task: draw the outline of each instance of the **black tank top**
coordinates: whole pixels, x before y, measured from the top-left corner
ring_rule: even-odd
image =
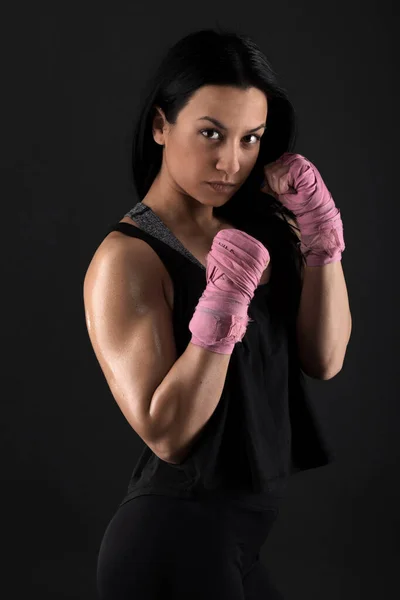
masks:
[[[166,463],[145,445],[131,475],[127,489],[120,506],[136,496],[152,494],[194,498],[221,499],[231,503],[263,510],[271,504],[271,496],[283,494],[288,477],[296,472],[325,465],[333,461],[333,454],[327,447],[307,398],[303,375],[289,340],[287,328],[270,302],[273,263],[270,280],[257,288],[248,310],[250,320],[243,340],[235,345],[230,361],[222,394],[217,407],[184,461],[179,464]],[[144,240],[153,248],[169,272],[174,288],[173,327],[178,359],[192,338],[188,325],[206,285],[206,269],[181,243],[154,212],[140,201],[126,215],[136,220],[140,228],[128,223],[114,223],[107,232],[115,231]]]

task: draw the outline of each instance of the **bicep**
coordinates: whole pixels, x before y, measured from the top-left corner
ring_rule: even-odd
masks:
[[[149,409],[155,391],[176,360],[176,350],[173,332],[171,310],[165,299],[160,271],[152,254],[143,248],[144,241],[134,239],[142,244],[132,244],[130,239],[128,254],[125,244],[110,245],[106,253],[102,253],[89,267],[84,284],[84,296],[86,320],[90,339],[95,353],[113,396],[125,417],[138,434],[149,445],[155,444],[161,435],[157,430],[156,424],[150,423]],[[135,258],[131,250],[140,248],[140,260]]]

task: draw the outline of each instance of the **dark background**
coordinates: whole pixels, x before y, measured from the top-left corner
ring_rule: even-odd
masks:
[[[2,272],[3,338],[1,539],[3,544],[2,585],[6,598],[96,599],[95,572],[98,548],[105,529],[123,495],[143,443],[124,418],[110,392],[90,344],[85,324],[82,285],[87,266],[110,224],[119,220],[132,205],[130,162],[131,125],[146,76],[173,43],[190,31],[219,24],[243,29],[261,46],[291,97],[299,117],[298,151],[315,163],[341,211],[346,247],[342,262],[349,293],[353,327],[343,370],[330,381],[307,380],[313,402],[338,459],[334,464],[293,476],[280,516],[261,554],[287,600],[336,600],[398,597],[400,476],[398,275],[399,191],[395,141],[398,136],[398,99],[394,95],[399,66],[395,64],[394,9],[389,2],[242,2],[241,4],[136,3],[16,3],[1,16],[2,150]]]

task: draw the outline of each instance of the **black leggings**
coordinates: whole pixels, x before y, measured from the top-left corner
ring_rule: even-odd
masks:
[[[263,512],[229,506],[221,502],[209,502],[157,495],[144,495],[130,500],[119,507],[106,528],[99,550],[97,565],[97,588],[100,600],[283,600],[282,594],[273,586],[265,567],[260,561],[260,551],[279,512],[279,502],[271,502],[271,507]]]

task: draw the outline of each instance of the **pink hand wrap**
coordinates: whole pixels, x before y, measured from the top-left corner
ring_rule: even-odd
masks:
[[[329,263],[340,261],[345,247],[343,232],[343,225],[340,213],[317,168],[302,155],[291,153],[284,153],[277,162],[284,166],[289,166],[288,184],[297,191],[290,193],[280,194],[280,198],[283,204],[295,214],[301,234],[301,244],[300,248],[306,259],[307,266],[322,266]]]
[[[192,333],[191,343],[220,354],[232,354],[235,344],[243,339],[250,319],[247,313],[248,307],[270,258],[268,250],[257,240],[243,231],[236,229],[226,229],[221,231],[214,237],[211,249],[207,256],[207,266],[206,271],[207,285],[197,305],[188,327]]]

